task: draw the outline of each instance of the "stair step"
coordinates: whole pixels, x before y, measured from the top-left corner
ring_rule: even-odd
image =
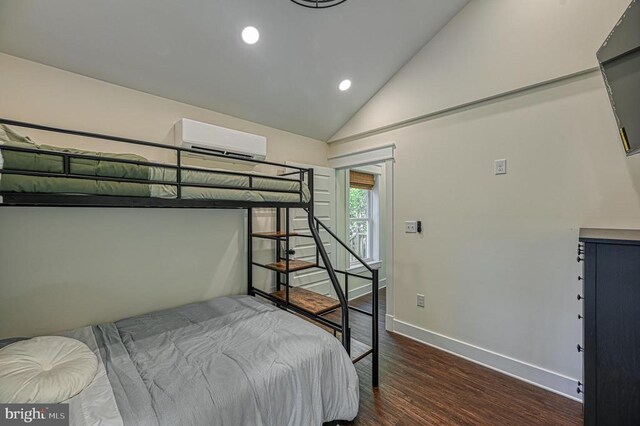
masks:
[[[368,345],[352,337],[351,340],[351,353],[350,358],[354,364],[361,360],[372,352],[372,348]],[[330,328],[314,321],[311,319],[299,314],[293,314],[308,322],[313,324],[318,327],[331,334],[334,334],[333,330]],[[341,340],[341,332],[336,332],[335,337],[339,340]]]
[[[280,231],[277,231],[273,232],[265,232],[253,233],[252,236],[257,238],[276,239],[282,239],[287,237],[296,237],[300,235],[300,234],[294,232],[292,233],[287,234],[286,232]]]
[[[282,261],[265,265],[267,268],[272,269],[278,272],[284,273],[289,272],[294,272],[315,267],[318,266],[314,263],[296,259],[290,259],[289,262],[289,269],[287,272],[286,266],[286,262]]]
[[[340,304],[338,300],[301,288],[293,287],[289,291],[289,303],[309,313],[316,315],[320,315],[340,307]],[[285,301],[286,299],[286,294],[284,289],[270,294],[278,299]]]
[[[351,340],[351,354],[350,356],[353,363],[355,363],[359,361],[372,352],[372,348],[368,345],[352,337]]]

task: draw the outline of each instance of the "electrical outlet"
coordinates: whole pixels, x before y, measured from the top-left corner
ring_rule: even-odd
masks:
[[[425,295],[421,294],[417,294],[416,301],[416,305],[419,307],[424,308],[425,306]]]
[[[417,233],[417,221],[406,221],[405,224],[405,233]]]
[[[507,172],[507,160],[505,159],[498,159],[500,160],[495,160],[495,175],[499,175],[506,174]]]

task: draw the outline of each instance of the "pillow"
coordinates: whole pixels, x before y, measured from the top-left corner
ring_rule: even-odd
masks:
[[[28,136],[24,136],[15,131],[9,127],[5,125],[0,125],[0,146],[2,142],[6,143],[13,142],[24,143],[32,145],[36,145]]]
[[[43,336],[17,342],[0,349],[0,403],[58,403],[66,400],[79,393],[92,382],[97,370],[97,358],[87,345],[75,339],[56,336]]]

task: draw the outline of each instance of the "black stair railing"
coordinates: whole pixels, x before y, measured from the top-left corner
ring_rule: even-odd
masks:
[[[372,308],[371,312],[366,311],[356,307],[350,306],[347,299],[346,305],[348,309],[343,309],[343,311],[350,309],[372,317],[372,334],[371,338],[372,348],[372,376],[373,386],[377,388],[379,381],[379,347],[378,334],[379,314],[378,310],[379,302],[379,270],[371,267],[350,247],[343,241],[325,224],[317,218],[313,217],[315,223],[312,223],[310,227],[313,233],[317,234],[320,226],[332,237],[355,259],[367,270],[371,273],[371,277],[368,277],[346,271],[337,271],[345,276],[345,286],[344,293],[340,287],[339,295],[346,293],[348,299],[348,280],[349,276],[371,280],[372,302]],[[326,257],[326,252],[321,242],[316,244],[326,266],[327,262],[322,255],[323,251]],[[330,273],[328,267],[327,270],[331,277],[331,272],[335,276],[336,271],[332,266]]]

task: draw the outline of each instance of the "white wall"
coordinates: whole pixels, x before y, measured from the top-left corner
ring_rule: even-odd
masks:
[[[640,228],[639,158],[625,158],[602,79],[596,71],[582,75],[531,89],[369,136],[330,144],[329,157],[395,142],[394,196],[395,200],[394,329],[560,392],[575,396],[575,380],[581,377],[581,357],[574,347],[581,341],[580,304],[576,299],[580,267],[575,260],[579,227]],[[503,66],[490,73],[478,72],[475,84],[484,96],[505,89],[504,82],[527,85],[593,64],[581,59],[585,52],[595,52],[627,2],[614,1],[549,1],[475,0],[372,100],[341,134],[366,131],[409,114],[420,115],[440,106],[460,102],[458,87],[465,87],[475,70],[478,49],[488,56],[483,63],[507,64],[512,51],[490,44],[491,35],[503,34],[521,42],[520,66]],[[560,43],[566,62],[558,64],[562,54],[542,55],[552,43],[543,32],[548,31],[565,34]],[[452,69],[448,76],[432,74],[442,64],[449,64],[466,55],[469,59],[468,70]],[[424,234],[404,234],[404,220],[423,220]],[[508,175],[493,175],[494,159],[508,159]],[[568,7],[586,19],[580,26],[562,12]],[[426,294],[426,309],[416,307],[416,293]],[[525,11],[530,11],[537,23],[524,26]],[[432,95],[442,100],[436,106],[427,95],[435,87],[441,87]],[[596,35],[584,36],[582,27],[595,28]],[[573,49],[564,43],[572,39]]]
[[[246,288],[246,260],[244,256],[243,211],[50,208],[6,208],[0,210],[0,337],[41,334],[98,322],[114,320],[135,314],[227,294],[242,293]],[[264,135],[268,138],[268,159],[279,162],[290,161],[326,165],[327,147],[325,143],[213,112],[102,82],[0,53],[0,117],[166,143],[173,142],[172,126],[180,118],[184,117]],[[38,132],[23,131],[44,142],[63,145],[71,143],[69,139]],[[127,150],[116,143],[95,144],[76,139],[74,143],[93,148],[115,151]]]

